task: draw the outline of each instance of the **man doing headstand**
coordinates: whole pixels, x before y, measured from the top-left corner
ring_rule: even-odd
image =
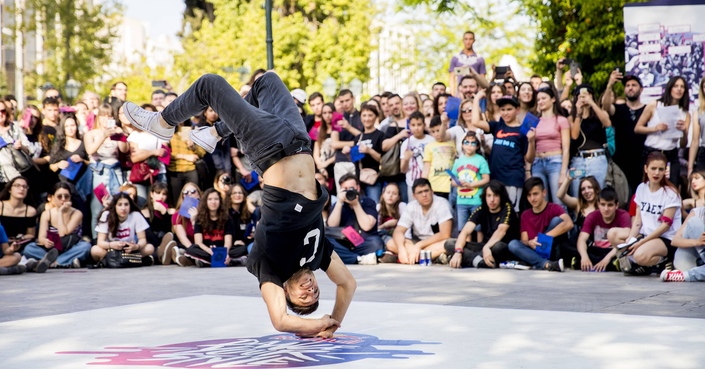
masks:
[[[315,165],[311,154],[310,139],[300,114],[287,88],[275,72],[268,72],[255,81],[245,100],[221,76],[205,74],[160,113],[146,111],[130,102],[124,104],[126,118],[137,127],[167,141],[171,139],[177,125],[211,107],[218,113],[222,120],[212,127],[202,127],[191,131],[190,140],[212,153],[219,140],[233,134],[263,180],[262,217],[255,235],[255,244],[248,258],[247,269],[258,278],[262,296],[267,306],[272,324],[278,331],[294,333],[303,336],[331,337],[340,326],[352,299],[356,286],[355,280],[324,236],[324,225],[321,212],[328,197],[326,190],[315,180]],[[337,285],[335,305],[331,314],[318,319],[307,319],[287,313],[287,306],[298,315],[310,314],[317,309],[319,297],[318,284],[312,270],[323,269],[332,282]]]

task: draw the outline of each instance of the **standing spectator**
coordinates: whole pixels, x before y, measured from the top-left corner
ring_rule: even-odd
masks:
[[[51,149],[53,148],[53,143],[49,141],[49,138],[44,131],[40,111],[35,105],[29,105],[25,111],[25,114],[30,114],[29,121],[22,120],[22,125],[29,144],[28,151],[32,158],[37,168],[32,168],[22,174],[33,184],[31,191],[32,198],[36,200],[40,199],[42,194],[47,192],[51,189],[51,185],[57,182],[59,178],[49,167]],[[63,115],[73,117],[75,122],[75,115],[72,113],[67,113]]]
[[[196,164],[206,153],[204,149],[194,144],[189,138],[189,131],[192,129],[183,125],[179,125],[170,141],[171,153],[171,157],[167,171],[170,190],[169,192],[172,196],[172,203],[175,203],[178,195],[187,183],[198,183],[199,179]]]
[[[360,154],[365,154],[358,164],[361,171],[360,180],[364,178],[362,175],[364,169],[368,169],[373,170],[378,176],[380,167],[380,163],[384,138],[384,134],[375,128],[375,120],[379,114],[376,108],[370,104],[366,104],[361,107],[360,115],[363,127],[363,131],[356,139]],[[377,176],[374,183],[363,183],[366,196],[374,202],[381,196],[381,189],[382,185]],[[347,147],[343,149],[343,154],[348,150]]]
[[[402,97],[397,94],[391,94],[387,100],[387,104],[389,115],[380,123],[379,128],[382,132],[387,132],[388,127],[392,126],[395,122],[398,125],[404,126],[406,122],[405,121],[405,114],[403,110],[403,101]]]
[[[517,119],[522,124],[527,113],[536,114],[536,92],[531,84],[527,82],[523,82],[519,84],[518,91],[518,100],[520,103],[520,107]]]
[[[517,259],[509,250],[508,243],[519,238],[519,220],[507,193],[505,186],[497,180],[492,180],[485,187],[481,197],[482,203],[480,207],[473,212],[467,222],[463,226],[457,238],[449,240],[445,243],[446,255],[453,255],[450,261],[450,266],[454,268],[466,267],[487,268],[497,268],[501,262]],[[467,237],[479,227],[486,242],[466,242]]]
[[[99,112],[93,129],[86,133],[84,137],[84,144],[86,151],[90,158],[90,167],[92,170],[92,189],[95,190],[95,188],[102,184],[107,188],[110,194],[116,193],[123,180],[123,174],[120,167],[119,156],[120,152],[125,153],[129,151],[129,145],[125,142],[111,140],[110,137],[121,132],[121,128],[115,126],[115,121],[113,117],[113,111],[110,105],[106,104],[102,104],[99,109]],[[98,199],[94,196],[91,196],[90,204],[91,216],[91,226],[93,230],[93,238],[97,237],[96,228],[97,218],[103,206],[102,204],[105,199]]]
[[[514,240],[509,243],[509,248],[512,253],[536,269],[544,269],[549,271],[564,272],[563,259],[554,260],[559,252],[559,244],[567,240],[566,234],[573,226],[572,221],[561,205],[546,202],[546,192],[544,184],[540,178],[532,177],[527,180],[523,190],[531,208],[522,211],[520,219],[521,240]],[[536,247],[541,245],[538,241],[539,232],[554,238],[549,260],[545,259],[536,252]]]
[[[378,233],[377,220],[378,214],[375,201],[367,196],[361,196],[359,183],[355,177],[349,174],[340,179],[341,190],[338,194],[338,200],[331,211],[327,221],[328,227],[341,227],[345,228],[352,227],[365,241],[351,249],[336,242],[332,242],[336,251],[345,264],[360,264],[369,265],[377,263],[377,251],[382,250],[384,246]]]
[[[318,136],[319,128],[321,124],[323,119],[322,114],[323,113],[322,109],[324,105],[324,98],[322,94],[318,92],[313,92],[309,98],[308,102],[311,109],[313,113],[308,115],[304,118],[304,123],[306,124],[306,128],[312,141],[316,141]]]
[[[17,150],[21,150],[28,154],[30,143],[20,126],[12,122],[12,119],[7,116],[8,111],[3,103],[0,107],[0,137],[7,145]],[[13,179],[20,176],[20,172],[16,166],[10,150],[0,150],[0,186],[3,186]]]
[[[455,161],[451,170],[460,182],[452,180],[451,185],[458,188],[457,203],[456,205],[457,215],[456,221],[458,225],[458,231],[461,231],[472,213],[482,204],[482,187],[488,183],[490,174],[487,162],[482,156],[477,154],[480,143],[474,131],[468,131],[465,136],[462,142],[462,155]]]
[[[442,82],[437,82],[433,84],[432,89],[431,96],[434,100],[440,94],[445,94],[446,92],[446,85]]]
[[[128,88],[125,82],[119,81],[120,82],[115,82],[111,87],[110,93],[110,97],[114,97],[120,100],[121,103],[127,101],[127,94]]]
[[[653,152],[648,155],[644,169],[644,182],[638,187],[633,201],[638,208],[632,222],[631,229],[623,228],[618,231],[613,242],[613,246],[627,242],[632,244],[625,249],[626,255],[620,257],[620,264],[624,273],[632,275],[649,275],[653,272],[652,266],[664,266],[667,261],[672,261],[676,249],[670,243],[681,224],[681,200],[677,189],[666,177],[667,156],[660,152]]]
[[[44,132],[48,138],[51,143],[53,143],[56,135],[56,127],[59,123],[60,116],[59,115],[59,102],[54,98],[45,98],[42,103],[42,114],[44,118],[42,123]]]
[[[486,110],[483,114],[486,121],[498,121],[501,117],[499,107],[497,104],[497,100],[503,96],[507,95],[506,88],[501,84],[493,82],[490,86],[486,91]]]
[[[478,90],[478,81],[474,78],[468,75],[466,75],[461,78],[457,97],[463,100],[468,99],[473,100],[475,95]]]
[[[484,79],[486,75],[486,68],[484,58],[479,56],[474,50],[473,47],[475,40],[475,34],[471,31],[466,31],[463,36],[463,42],[464,48],[456,55],[451,58],[449,69],[450,75],[450,92],[454,95],[463,75],[457,75],[455,72],[456,68],[471,68]]]
[[[641,182],[643,172],[641,166],[634,164],[640,162],[646,136],[635,133],[635,127],[645,109],[646,105],[642,103],[640,99],[643,88],[641,80],[637,77],[631,75],[623,76],[618,69],[611,73],[602,101],[602,108],[609,113],[615,132],[616,149],[612,159],[623,171],[628,181],[631,194],[635,193],[637,187]],[[616,103],[613,88],[614,84],[619,80],[623,83],[626,103]],[[690,147],[698,147],[697,143]],[[705,168],[705,160],[703,160],[703,168]],[[688,158],[695,158],[694,154]]]
[[[518,110],[520,104],[516,97],[506,96],[497,100],[501,115],[500,122],[487,122],[481,118],[479,102],[486,92],[480,91],[476,97],[473,108],[473,125],[493,134],[494,140],[489,161],[491,179],[496,179],[505,184],[510,199],[515,206],[515,210],[519,209],[519,205],[526,173],[524,162],[534,162],[535,156],[535,129],[530,129],[526,135],[521,132],[522,123],[517,120]]]
[[[591,86],[585,84],[575,87],[573,103],[574,107],[569,118],[571,129],[571,151],[575,151],[571,158],[570,167],[579,170],[583,170],[583,176],[594,176],[601,188],[605,186],[608,162],[605,149],[607,143],[606,128],[611,127],[611,122],[607,113],[597,105],[594,99],[594,91]],[[578,194],[578,182],[572,182],[571,194]]]
[[[416,264],[419,260],[420,250],[430,250],[432,259],[434,259],[445,253],[444,243],[451,236],[453,218],[450,205],[446,199],[434,195],[429,181],[425,178],[420,178],[414,181],[412,188],[415,200],[408,204],[396,226],[393,235],[394,244],[388,244],[388,250],[398,255],[399,262],[403,264]],[[407,238],[406,233],[411,228],[412,239]]]
[[[156,182],[161,182],[166,183],[166,165],[158,159],[166,155],[166,146],[168,142],[158,138],[133,126],[133,130],[127,138],[127,142],[130,148],[130,162],[135,163],[146,162],[151,169],[158,170],[158,174],[149,180],[139,182],[133,181],[140,198],[145,199],[150,191],[151,183]]]
[[[345,89],[340,91],[336,101],[339,105],[343,115],[342,119],[338,120],[334,116],[332,121],[333,125],[338,125],[342,128],[339,133],[335,131],[331,132],[331,145],[336,151],[336,162],[334,166],[334,175],[336,186],[340,183],[339,181],[342,176],[348,173],[357,173],[356,166],[350,159],[348,153],[342,151],[346,146],[348,149],[357,144],[355,137],[359,135],[363,129],[359,113],[354,106],[354,97],[351,91]],[[336,105],[336,112],[338,110]]]
[[[154,91],[153,91],[151,95],[151,105],[155,106],[156,107],[163,107],[164,105],[164,99],[166,95],[165,91],[161,90],[162,89],[158,89]]]
[[[206,153],[204,160],[209,169],[208,174],[206,178],[200,178],[201,187],[206,188],[212,184],[216,172],[221,170],[227,173],[231,173],[234,153],[231,149],[234,139],[233,137],[227,137],[216,144],[215,149],[212,153]],[[214,127],[220,120],[218,113],[214,111],[210,106],[203,113],[204,118],[200,124],[194,124],[193,130],[204,126]],[[245,177],[249,172],[241,173]]]
[[[385,138],[382,145],[382,149],[385,154],[389,151],[394,149],[395,145],[400,145],[400,153],[403,155],[402,147],[404,140],[410,136],[410,123],[412,119],[418,120],[422,115],[417,111],[410,112],[408,117],[404,111],[405,122],[403,118],[398,120],[393,117],[389,121],[386,130],[382,129],[380,124],[380,128],[385,134]],[[399,164],[399,175],[380,177],[380,183],[395,183],[401,192],[402,201],[406,202],[408,198],[406,176],[402,169],[401,158]],[[399,100],[396,96],[391,102],[395,103]],[[394,110],[397,109],[395,104]]]
[[[443,124],[440,116],[435,116],[431,122],[431,134],[434,138],[434,141],[427,144],[424,149],[423,160],[424,162],[423,177],[428,178],[432,186],[433,191],[435,195],[448,199],[450,193],[451,183],[450,177],[446,171],[452,168],[456,154],[454,142],[444,141],[441,125]]]
[[[85,103],[88,109],[86,117],[86,129],[81,133],[83,134],[92,128],[98,113],[98,109],[100,105],[100,99],[99,95],[94,92],[86,91],[82,97],[82,102]]]
[[[530,83],[531,85],[535,91],[538,91],[543,80],[541,76],[537,74],[535,74],[530,77]]]
[[[687,134],[690,123],[690,116],[689,111],[690,101],[687,82],[683,77],[678,76],[670,79],[665,88],[663,95],[657,100],[648,103],[635,128],[635,132],[646,136],[642,158],[644,162],[651,152],[658,151],[666,155],[669,172],[669,179],[678,189],[680,181],[680,165],[678,157],[678,147],[686,147],[688,138]],[[669,117],[660,117],[659,114],[664,114],[662,109],[671,106],[678,106],[680,111],[674,128],[670,126],[663,121]]]
[[[406,186],[408,193],[408,199],[413,199],[413,194],[411,187],[415,180],[422,178],[423,174],[425,146],[434,141],[433,137],[425,133],[425,127],[423,117],[419,114],[413,114],[410,120],[409,125],[410,136],[402,142],[401,150],[401,159],[400,163],[401,171],[405,173]]]
[[[532,166],[532,176],[541,178],[549,187],[552,203],[562,204],[558,194],[559,187],[566,179],[570,157],[569,153],[570,145],[570,126],[568,120],[563,116],[559,114],[559,107],[556,97],[556,93],[550,86],[537,90],[537,106],[540,113],[540,120],[536,128],[536,157]]]
[[[327,178],[333,178],[334,176],[333,168],[335,163],[335,151],[332,147],[332,141],[331,136],[333,131],[340,133],[340,127],[332,125],[333,115],[340,114],[334,112],[334,107],[332,103],[326,103],[321,109],[321,119],[317,133],[317,137],[314,143],[313,154],[317,169],[322,172],[325,172]],[[343,117],[340,115],[339,119]]]

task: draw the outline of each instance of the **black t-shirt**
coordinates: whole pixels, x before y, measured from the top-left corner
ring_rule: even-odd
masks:
[[[382,148],[382,144],[386,135],[380,131],[376,129],[370,133],[363,133],[355,138],[356,142],[359,142],[359,145],[366,145],[377,152],[381,155],[383,153]],[[369,154],[365,154],[363,158],[360,161],[362,168],[369,168],[379,172],[380,166],[380,162],[376,160]]]
[[[361,122],[359,112],[356,111],[351,114],[345,112],[344,116],[351,126],[362,132],[364,129]],[[356,141],[356,137],[346,129],[342,129],[339,135],[339,141],[343,142],[352,141]],[[342,150],[336,150],[335,157],[336,155],[336,162],[350,162],[349,155],[342,153]]]
[[[484,235],[485,240],[489,240],[500,224],[507,224],[509,228],[501,241],[505,243],[509,243],[512,240],[520,238],[520,230],[519,219],[510,202],[506,202],[501,208],[498,213],[492,213],[483,206],[478,207],[470,216],[468,221],[480,226],[481,230]]]
[[[596,117],[589,117],[582,120],[580,127],[585,136],[585,143],[581,146],[583,139],[582,137],[578,137],[577,142],[579,150],[583,150],[602,149],[607,142],[605,130],[600,120]]]
[[[340,227],[344,227],[351,226],[356,229],[360,229],[354,210],[346,203],[343,206],[340,218]],[[370,198],[361,195],[360,200],[361,206],[366,214],[371,215],[376,219],[378,218],[378,213],[376,207],[376,203]],[[362,231],[361,235],[364,237],[369,236],[378,235],[377,223],[375,223],[374,227],[370,230],[366,232]]]
[[[46,134],[49,140],[49,146],[50,144],[49,150],[51,150],[51,146],[54,142],[56,138],[57,131],[55,127],[51,126],[49,126],[45,124],[43,127],[43,133]]]
[[[232,218],[228,216],[228,219],[225,225],[224,229],[214,229],[208,233],[204,233],[202,225],[198,222],[195,223],[194,228],[194,234],[201,233],[203,238],[204,245],[209,246],[224,247],[224,239],[225,235],[233,235],[235,228]]]
[[[632,111],[626,104],[614,104],[615,112],[611,118],[612,124],[615,130],[615,138],[616,150],[613,156],[614,161],[624,172],[633,189],[635,189],[637,184],[641,182],[643,170],[641,165],[642,155],[646,135],[638,134],[633,131],[646,106]]]
[[[281,287],[294,273],[302,268],[307,267],[311,270],[321,269],[325,271],[330,264],[333,247],[327,240],[325,236],[323,219],[321,215],[322,210],[328,198],[327,190],[318,185],[318,198],[314,201],[308,199],[302,195],[279,188],[265,185],[263,191],[261,211],[261,219],[255,232],[255,241],[247,262],[247,270],[259,279],[260,286],[266,282],[271,282]]]

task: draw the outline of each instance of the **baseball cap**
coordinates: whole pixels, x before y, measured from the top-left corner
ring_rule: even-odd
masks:
[[[625,75],[622,80],[622,83],[625,84],[629,81],[632,80],[636,81],[640,86],[641,87],[643,87],[643,85],[639,77],[634,75]]]
[[[502,96],[501,98],[497,99],[497,104],[500,108],[504,105],[509,104],[513,105],[514,107],[518,107],[521,105],[516,97],[509,95],[505,95],[507,96]]]
[[[576,88],[572,91],[572,95],[575,96],[579,94],[582,89],[586,89],[590,94],[594,96],[595,94],[595,92],[593,88],[590,84],[586,83],[584,83],[574,87]]]
[[[305,104],[307,99],[307,95],[305,91],[301,89],[293,89],[295,90],[291,91],[291,96],[295,99],[301,104]]]

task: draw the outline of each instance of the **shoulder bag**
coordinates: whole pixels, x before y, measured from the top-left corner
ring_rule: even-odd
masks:
[[[381,167],[379,174],[384,177],[388,177],[395,176],[401,174],[400,164],[400,160],[402,140],[400,140],[391,148],[386,152],[382,155],[380,163]],[[397,134],[399,133],[398,129],[398,125],[396,121],[393,122],[397,127]]]

